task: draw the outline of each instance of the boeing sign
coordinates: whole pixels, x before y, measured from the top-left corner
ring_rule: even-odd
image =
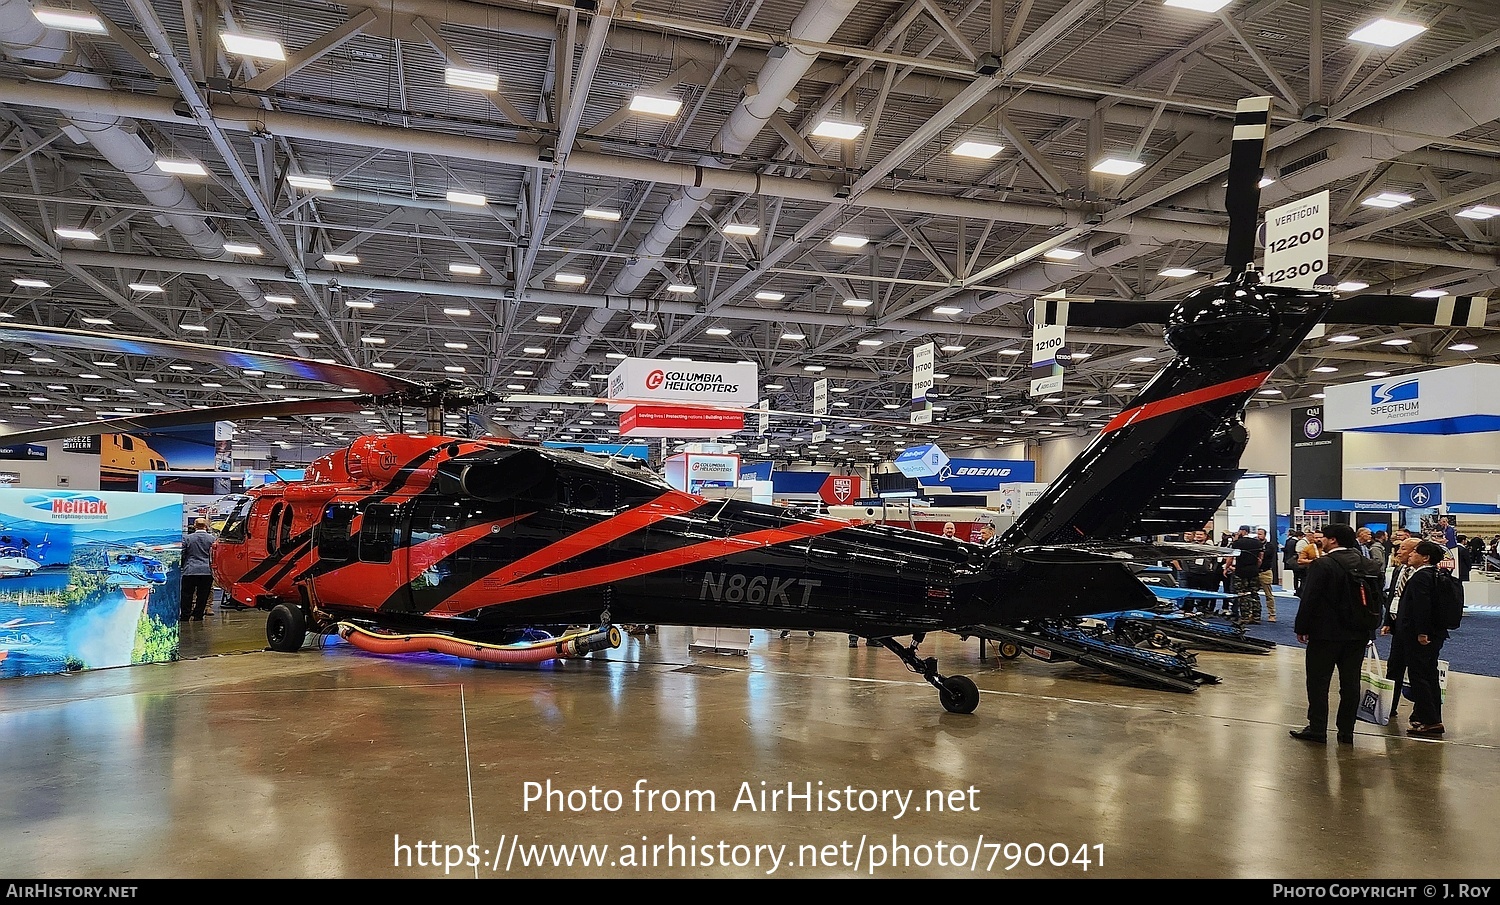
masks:
[[[1035,463],[1027,460],[951,459],[935,475],[920,477],[920,483],[926,487],[942,486],[956,493],[981,492],[998,490],[1003,484],[1030,483],[1035,482]]]

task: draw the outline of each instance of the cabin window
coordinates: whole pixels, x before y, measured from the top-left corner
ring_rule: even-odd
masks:
[[[278,548],[278,528],[282,512],[286,508],[283,503],[277,502],[273,506],[267,520],[266,549],[267,554],[275,554]]]
[[[292,537],[292,529],[294,517],[294,511],[291,505],[287,504],[283,512],[278,535],[278,551],[283,550],[290,546]]]
[[[134,445],[133,438],[127,435],[118,435],[121,448],[127,451],[134,451]]]
[[[246,539],[248,522],[254,499],[248,497],[238,502],[226,520],[222,530],[217,540],[229,543],[241,543]]]
[[[383,563],[391,562],[394,548],[396,544],[396,506],[388,504],[373,504],[366,507],[359,536],[359,559],[364,562]]]
[[[324,507],[323,516],[316,530],[316,542],[320,560],[331,562],[347,562],[354,559],[355,547],[350,531],[353,519],[358,512],[358,507],[350,503],[329,503]]]

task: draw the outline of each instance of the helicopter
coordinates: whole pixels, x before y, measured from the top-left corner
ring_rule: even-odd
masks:
[[[46,537],[36,544],[24,538],[17,539],[8,534],[0,534],[0,578],[28,577],[41,568],[45,550],[51,544]]]
[[[124,417],[9,434],[14,442],[252,417],[357,411],[374,403],[424,406],[428,433],[364,436],[310,464],[302,479],[251,488],[230,513],[211,553],[214,576],[230,601],[266,610],[268,646],[284,653],[302,649],[309,633],[334,634],[373,653],[437,652],[497,663],[534,663],[617,647],[622,624],[709,626],[842,632],[883,645],[936,690],[946,711],[974,712],[980,693],[969,677],[941,674],[937,661],[918,652],[927,633],[995,638],[998,627],[1155,606],[1156,597],[1130,567],[1218,549],[1133,540],[1199,527],[1219,508],[1243,473],[1238,464],[1248,440],[1242,409],[1271,374],[1321,322],[1432,325],[1483,322],[1484,300],[1352,296],[1263,284],[1252,263],[1271,100],[1242,101],[1236,116],[1226,199],[1230,223],[1225,276],[1176,302],[1038,300],[1038,322],[1107,328],[1159,323],[1175,356],[993,544],[982,544],[734,499],[710,500],[674,489],[639,462],[550,448],[507,437],[465,438],[441,435],[443,414],[507,398],[346,366],[198,344],[37,326],[0,325],[0,340],[195,360],[325,381],[352,395]]]

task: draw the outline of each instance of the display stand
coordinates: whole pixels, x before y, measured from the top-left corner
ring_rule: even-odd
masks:
[[[689,646],[691,651],[709,651],[743,656],[747,655],[751,640],[751,630],[717,627],[694,627]]]

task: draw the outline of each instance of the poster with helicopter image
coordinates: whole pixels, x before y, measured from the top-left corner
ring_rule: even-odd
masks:
[[[177,656],[183,501],[181,495],[35,489],[0,487],[0,678],[48,674],[171,660]]]

